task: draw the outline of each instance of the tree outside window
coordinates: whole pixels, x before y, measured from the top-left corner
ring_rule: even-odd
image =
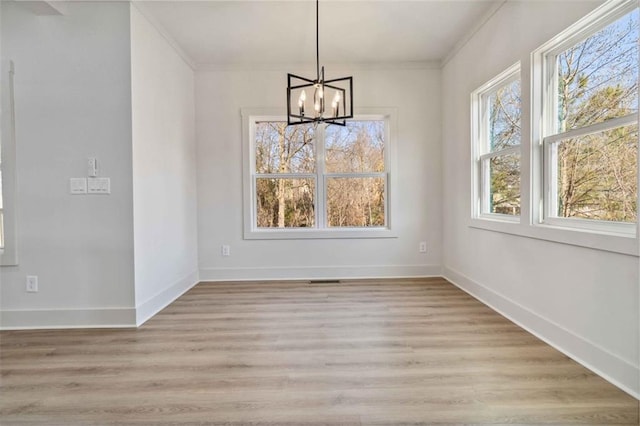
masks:
[[[637,221],[638,93],[638,57],[639,14],[637,7],[607,25],[595,30],[587,37],[561,46],[546,56],[547,63],[554,71],[555,79],[550,82],[556,93],[548,108],[555,113],[550,126],[553,132],[544,139],[547,160],[546,173],[550,188],[550,194],[547,200],[549,217],[633,223]]]

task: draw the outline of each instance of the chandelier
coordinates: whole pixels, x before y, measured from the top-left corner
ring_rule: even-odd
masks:
[[[348,77],[325,80],[324,66],[320,67],[319,56],[319,0],[316,0],[316,79],[310,79],[289,73],[287,77],[288,82],[287,91],[287,125],[295,125],[309,123],[324,123],[346,126],[346,119],[353,118],[353,77]],[[329,100],[329,105],[325,100]]]

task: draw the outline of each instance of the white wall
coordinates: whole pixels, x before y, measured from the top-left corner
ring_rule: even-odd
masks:
[[[436,69],[371,69],[328,66],[326,78],[353,75],[355,107],[397,107],[398,185],[396,219],[398,238],[388,239],[286,240],[243,240],[241,107],[282,108],[286,93],[286,72],[293,72],[302,75],[312,75],[313,69],[197,71],[196,76],[196,131],[198,143],[198,212],[200,276],[202,280],[353,277],[440,275],[441,247],[440,88],[440,72]],[[428,254],[418,253],[418,241],[428,241]],[[221,244],[231,245],[231,257],[221,257]]]
[[[194,75],[191,69],[144,16],[132,4],[131,9],[131,44],[133,136],[133,194],[135,265],[135,297],[138,325],[143,322],[198,282],[197,243],[196,151],[194,129]]]
[[[529,147],[528,119],[530,52],[597,6],[594,2],[555,2],[507,2],[443,68],[443,100],[444,226],[444,265],[446,277],[490,304],[565,352],[637,396],[640,392],[639,375],[639,271],[636,257],[470,228],[469,224],[470,206],[470,92],[520,59],[522,65],[524,118],[523,145]]]
[[[17,148],[17,199],[19,267],[0,267],[0,303],[2,327],[56,327],[80,325],[124,325],[134,323],[132,178],[131,169],[131,118],[129,16],[129,4],[112,2],[96,3],[90,2],[68,3],[65,16],[36,16],[15,2],[2,2],[2,60],[13,59],[16,68],[15,85]],[[69,195],[69,177],[87,177],[86,158],[98,157],[101,175],[111,177],[111,195]],[[25,275],[38,275],[40,289],[38,293],[25,293]]]

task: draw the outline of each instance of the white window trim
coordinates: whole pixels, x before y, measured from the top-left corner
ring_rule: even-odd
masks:
[[[542,166],[543,154],[542,138],[545,120],[537,119],[532,122],[532,117],[542,117],[543,63],[542,52],[566,42],[583,38],[584,34],[594,28],[586,28],[608,13],[616,13],[609,18],[615,20],[632,10],[638,5],[637,0],[612,0],[600,6],[575,24],[559,34],[530,55],[530,66],[521,68],[522,131],[521,174],[521,215],[519,223],[485,218],[479,219],[469,215],[468,226],[480,232],[488,231],[586,248],[638,257],[640,252],[640,242],[637,225],[635,235],[624,235],[598,230],[586,230],[542,223],[543,206],[542,201],[544,177]],[[472,156],[473,169],[471,178],[473,194],[477,170]],[[475,192],[471,201],[473,210],[476,197]],[[582,27],[583,31],[578,31],[577,27]],[[615,10],[621,7],[625,9]]]
[[[4,224],[4,248],[0,249],[0,266],[18,265],[17,234],[16,189],[17,185],[16,168],[16,145],[15,122],[14,93],[14,65],[11,60],[6,63],[2,63],[2,75],[3,87],[8,87],[8,95],[3,94],[1,102],[1,110],[0,115],[2,120],[0,140],[2,144],[2,185]]]
[[[345,173],[323,173],[324,162],[320,160],[318,174],[295,174],[291,176],[280,174],[274,177],[317,177],[325,181],[316,181],[316,200],[324,199],[324,186],[328,177],[377,177],[386,176],[385,195],[386,206],[385,211],[386,227],[353,227],[325,228],[326,212],[319,208],[315,209],[317,228],[289,228],[285,229],[275,228],[257,228],[254,220],[256,216],[254,199],[255,185],[255,159],[253,123],[260,121],[287,121],[281,109],[263,108],[242,108],[241,112],[243,141],[242,145],[243,157],[243,211],[244,239],[250,240],[273,239],[333,239],[356,238],[397,238],[397,233],[394,218],[397,211],[397,195],[396,112],[395,108],[366,108],[357,110],[353,120],[387,120],[385,140],[386,172],[357,174]],[[316,155],[319,159],[324,157],[324,144],[317,144]]]
[[[471,215],[473,221],[482,221],[520,223],[520,215],[511,215],[488,212],[485,206],[489,199],[490,186],[488,168],[487,164],[491,158],[520,152],[522,164],[522,144],[508,147],[498,151],[484,153],[483,146],[487,144],[487,121],[483,114],[488,111],[488,97],[502,87],[520,79],[520,62],[517,62],[471,93],[471,111],[472,123],[471,127],[472,163],[471,167],[472,173],[472,199],[471,204],[472,208]]]

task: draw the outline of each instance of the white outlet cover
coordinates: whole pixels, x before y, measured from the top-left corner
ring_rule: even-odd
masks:
[[[27,276],[26,281],[26,291],[29,292],[38,292],[38,277],[36,276]]]
[[[81,194],[86,194],[87,192],[87,179],[85,178],[70,178],[69,184],[69,188],[70,194],[76,195]]]
[[[88,182],[87,187],[87,192],[90,194],[110,194],[110,178],[104,177],[99,178],[88,178],[87,181]]]

